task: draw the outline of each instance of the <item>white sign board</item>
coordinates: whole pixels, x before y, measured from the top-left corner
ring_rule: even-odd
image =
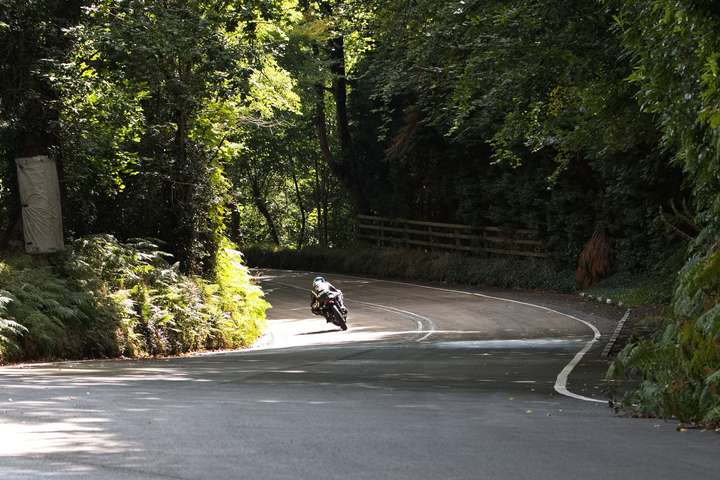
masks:
[[[29,253],[49,253],[63,250],[64,246],[60,192],[56,165],[55,161],[47,156],[15,158],[17,168],[20,199],[22,207],[22,215],[25,250]]]

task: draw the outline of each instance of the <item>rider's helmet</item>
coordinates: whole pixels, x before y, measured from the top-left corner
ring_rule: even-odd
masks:
[[[320,276],[318,276],[314,278],[313,283],[314,284],[324,283],[326,281],[324,277]]]

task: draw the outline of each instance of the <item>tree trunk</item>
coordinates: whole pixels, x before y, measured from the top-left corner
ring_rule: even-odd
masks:
[[[324,215],[323,202],[323,183],[321,182],[320,171],[320,166],[316,158],[314,158],[314,181],[315,185],[314,192],[314,197],[317,213],[318,211],[317,218],[316,227],[318,243],[323,247],[327,247],[327,242],[325,237],[323,234],[323,226],[324,224],[323,219]]]
[[[330,169],[342,178],[345,172],[337,161],[332,153],[327,133],[327,121],[325,111],[325,87],[321,84],[316,84],[316,91],[317,95],[315,117],[315,125],[321,152],[323,158]],[[322,247],[327,247],[328,243],[327,196],[327,183],[324,175],[320,176],[319,166],[316,160],[315,162],[316,205],[318,210],[318,233],[319,241]]]
[[[281,243],[277,228],[266,203],[263,197],[259,183],[255,177],[250,177],[250,185],[254,203],[266,221],[271,238],[271,239],[275,245],[280,246]]]
[[[345,67],[344,36],[339,36],[330,40],[330,54],[331,60],[330,69],[333,74],[332,88],[336,109],[336,119],[341,158],[345,169],[349,168],[349,173],[353,173],[353,167],[351,155],[351,139],[349,127],[347,105],[347,83]]]
[[[295,171],[293,166],[292,175],[298,207],[300,211],[301,217],[301,223],[300,230],[296,244],[297,249],[300,250],[303,248],[304,241],[306,228],[306,217],[305,208],[302,199],[301,193],[299,187],[298,179]]]
[[[330,70],[333,75],[332,90],[335,105],[338,140],[340,151],[338,155],[333,155],[327,131],[327,121],[325,109],[325,95],[326,89],[324,83],[317,83],[315,87],[316,97],[314,123],[322,156],[329,167],[350,195],[356,207],[362,211],[367,210],[367,201],[364,195],[363,181],[355,164],[349,125],[347,103],[347,83],[345,65],[344,39],[341,35],[328,42],[331,57]],[[313,50],[315,54],[319,56],[319,50],[316,45]]]
[[[324,213],[323,218],[323,244],[326,248],[329,244],[329,181],[330,183],[329,174],[327,170],[323,176],[323,188],[322,190],[323,196],[322,200]]]
[[[172,214],[174,219],[176,235],[175,241],[176,253],[181,264],[186,272],[198,275],[202,273],[202,268],[194,250],[197,237],[197,229],[195,225],[195,210],[194,193],[195,189],[192,166],[188,164],[187,149],[187,114],[181,108],[175,112],[176,131],[175,136],[175,144],[176,176],[172,179],[173,183],[171,203],[177,199],[177,205],[172,208]]]
[[[242,243],[242,234],[240,228],[240,214],[238,210],[236,205],[232,205],[231,213],[230,239],[238,245]]]
[[[8,183],[7,187],[9,191],[8,206],[8,214],[7,223],[5,229],[0,237],[0,249],[5,249],[9,248],[11,244],[22,244],[22,209],[20,201],[19,189],[14,155],[8,156],[8,175],[6,179]]]
[[[29,98],[25,112],[25,120],[20,122],[23,127],[18,133],[15,147],[16,155],[9,157],[10,186],[11,191],[10,200],[9,222],[0,242],[0,247],[7,248],[16,242],[22,244],[23,233],[22,210],[19,191],[15,158],[39,156],[50,156],[52,146],[58,141],[51,125],[51,120],[56,120],[58,116],[56,111],[47,110],[44,104],[57,98],[57,94],[48,83],[43,82],[43,84],[34,86],[42,95]],[[63,194],[61,189],[61,198]]]
[[[321,153],[328,166],[334,168],[335,160],[331,150],[327,132],[327,123],[325,111],[325,86],[319,82],[315,88],[317,96],[315,108],[315,117],[314,122]]]
[[[48,79],[30,74],[26,85],[20,86],[30,91],[35,91],[34,95],[26,95],[26,107],[20,123],[23,127],[18,133],[16,147],[16,157],[51,156],[55,159],[59,184],[61,211],[66,217],[67,194],[63,159],[55,147],[59,146],[57,127],[60,119],[59,111],[51,105],[59,99],[58,92]],[[49,17],[57,30],[52,39],[51,44],[35,46],[35,53],[42,55],[47,54],[43,50],[51,50],[58,60],[63,60],[63,56],[69,52],[72,47],[69,37],[59,32],[77,25],[81,17],[83,0],[55,0],[47,2]],[[19,201],[18,186],[14,174],[14,195]],[[10,168],[15,169],[14,158]],[[17,215],[21,220],[21,208]],[[53,156],[53,149],[58,154]],[[44,57],[40,56],[37,61]]]

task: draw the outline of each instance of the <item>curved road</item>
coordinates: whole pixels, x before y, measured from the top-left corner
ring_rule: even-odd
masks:
[[[720,467],[720,437],[714,433],[676,432],[674,423],[615,417],[603,401],[601,379],[605,365],[597,359],[605,336],[596,344],[590,324],[605,334],[613,329],[613,321],[544,308],[511,301],[465,292],[351,277],[332,276],[331,280],[346,293],[351,328],[345,333],[309,314],[309,273],[269,271],[261,278],[272,305],[268,336],[253,350],[163,360],[74,362],[0,368],[0,479],[137,479],[616,479],[715,478]],[[568,377],[566,396],[562,387],[569,364],[576,367]],[[581,360],[577,352],[590,350]]]

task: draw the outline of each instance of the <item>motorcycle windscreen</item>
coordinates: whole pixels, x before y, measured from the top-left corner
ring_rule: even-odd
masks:
[[[22,209],[22,215],[25,250],[29,253],[49,253],[63,250],[64,246],[60,192],[56,164],[54,160],[46,156],[15,158],[17,169],[20,198]]]

